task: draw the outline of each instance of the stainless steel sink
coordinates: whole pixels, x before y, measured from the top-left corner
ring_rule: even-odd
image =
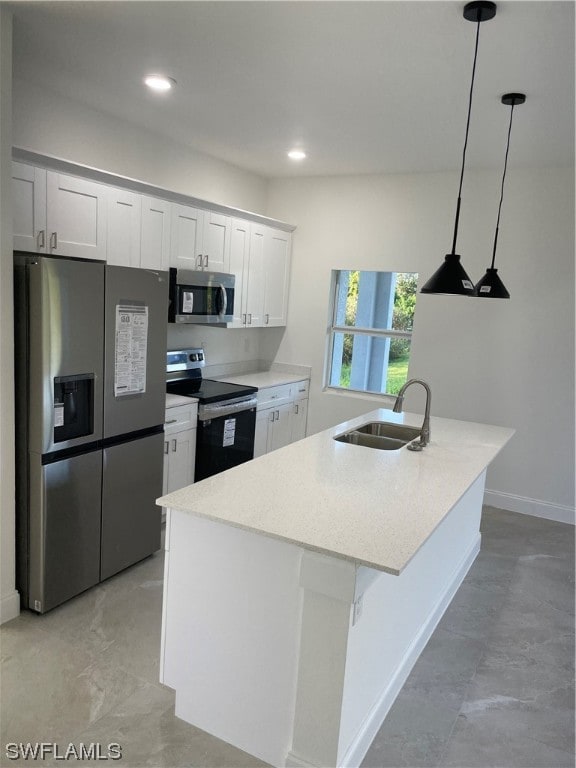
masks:
[[[383,422],[370,422],[333,438],[337,441],[382,450],[398,450],[420,436],[421,432],[419,428],[398,424]]]

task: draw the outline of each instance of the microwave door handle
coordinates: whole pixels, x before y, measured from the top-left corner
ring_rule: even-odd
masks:
[[[219,284],[219,286],[221,293],[222,301],[220,313],[222,316],[226,315],[227,305],[227,295],[226,290],[223,284]]]

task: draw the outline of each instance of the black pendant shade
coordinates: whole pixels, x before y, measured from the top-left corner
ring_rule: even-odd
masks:
[[[501,100],[503,104],[511,107],[503,174],[501,185],[501,190],[495,234],[494,238],[492,260],[491,265],[487,270],[483,278],[478,282],[474,288],[474,296],[481,298],[494,298],[509,299],[510,295],[501,280],[497,274],[497,269],[494,268],[499,229],[500,217],[503,199],[504,188],[507,166],[514,107],[517,104],[523,104],[526,99],[525,94],[519,93],[509,93],[502,96]]]
[[[450,294],[474,296],[474,286],[460,262],[460,257],[456,252],[456,246],[461,200],[461,193],[464,174],[466,153],[471,113],[473,91],[478,49],[480,23],[494,18],[496,11],[496,3],[485,0],[476,0],[465,5],[463,15],[466,20],[477,22],[476,39],[468,108],[466,128],[455,220],[452,250],[450,254],[446,255],[444,263],[440,267],[424,285],[421,289],[420,293],[437,294]]]
[[[474,294],[476,297],[491,298],[510,299],[510,295],[497,273],[498,270],[492,267],[488,267],[482,279],[478,282],[474,288]]]
[[[474,286],[461,264],[459,255],[452,253],[446,255],[442,264],[421,289],[420,293],[473,295]]]

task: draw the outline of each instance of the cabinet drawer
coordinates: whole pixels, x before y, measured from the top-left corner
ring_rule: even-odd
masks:
[[[285,384],[272,387],[262,388],[257,391],[257,411],[290,402],[293,398],[290,384]]]
[[[309,394],[309,380],[303,380],[295,383],[291,385],[291,389],[292,399],[295,401],[308,398]]]
[[[185,430],[196,428],[197,424],[197,403],[189,405],[182,405],[165,409],[165,423],[164,425],[166,434],[171,434]]]

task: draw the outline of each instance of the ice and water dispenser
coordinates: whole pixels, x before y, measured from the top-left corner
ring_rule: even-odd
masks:
[[[91,435],[94,430],[94,373],[54,377],[54,442],[60,442]]]

